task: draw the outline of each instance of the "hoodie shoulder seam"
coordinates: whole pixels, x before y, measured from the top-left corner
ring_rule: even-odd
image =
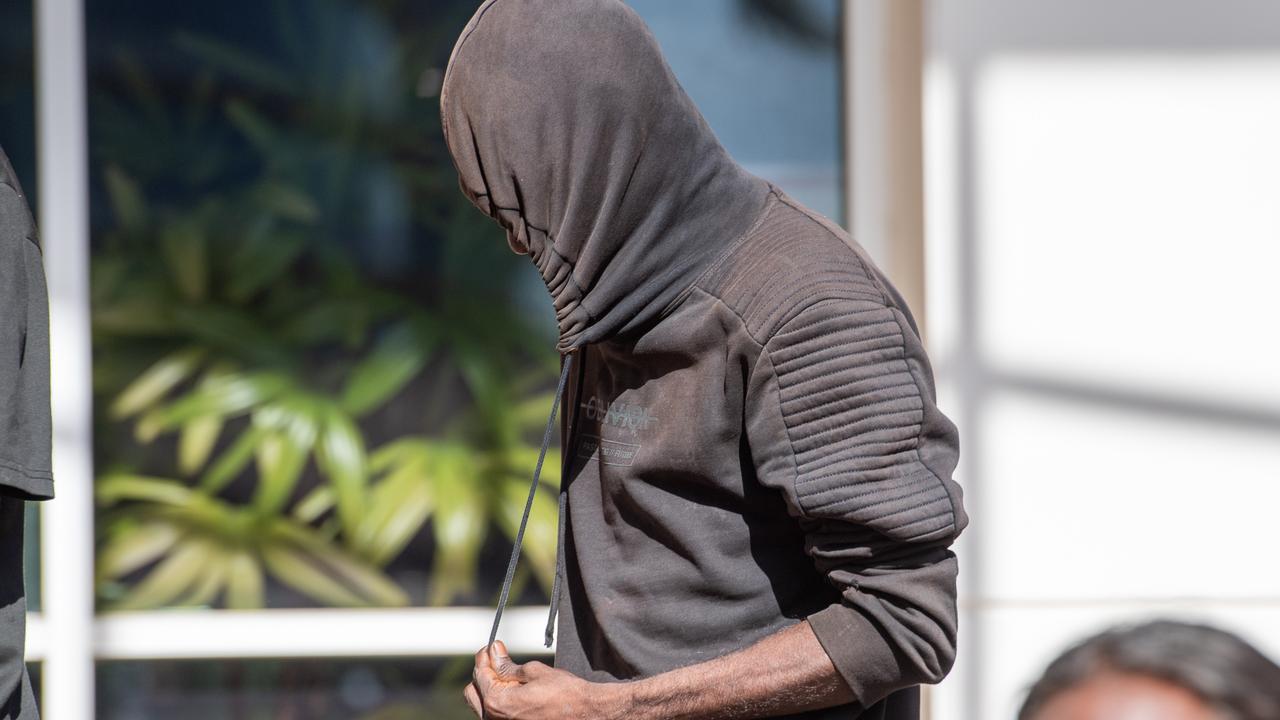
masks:
[[[705,287],[705,280],[731,256],[763,223],[777,197],[776,186],[766,181],[769,191],[766,195],[760,211],[749,227],[745,230],[718,255],[713,262],[708,265],[687,288],[676,295],[663,309],[658,315],[659,319],[671,314],[694,290],[700,290],[729,307],[718,294],[713,293]],[[734,311],[741,321],[741,315]]]
[[[875,274],[868,265],[860,250],[844,240],[839,229],[828,219],[817,215],[788,196],[784,194],[779,196],[779,201],[787,205],[801,214],[811,222],[819,226],[828,234],[850,250],[853,254],[865,277],[872,283],[880,297],[881,302],[887,306],[892,306],[890,299]]]
[[[769,190],[760,211],[750,226],[725,248],[708,267],[703,270],[688,288],[675,297],[660,316],[666,316],[695,290],[700,290],[726,307],[742,322],[745,330],[750,338],[763,347],[762,343],[751,333],[749,325],[739,312],[728,304],[718,293],[711,292],[705,285],[706,280],[717,270],[758,230],[770,213],[775,202],[781,201],[777,187],[766,180]]]
[[[776,186],[768,182],[769,191],[759,213],[750,226],[744,231],[720,253],[717,257],[695,280],[691,287],[701,287],[706,279],[718,269],[758,230],[770,213],[775,202],[783,201]]]
[[[748,327],[748,331],[757,342],[767,344],[772,335],[790,319],[810,306],[837,299],[870,302],[880,306],[890,306],[883,287],[875,281],[875,274],[862,254],[820,218],[796,205],[775,187],[769,210],[757,226],[700,276],[697,284],[708,293],[722,299]]]

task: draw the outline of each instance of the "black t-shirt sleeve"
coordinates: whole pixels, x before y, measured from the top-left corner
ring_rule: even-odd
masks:
[[[52,498],[50,380],[48,297],[41,251],[29,207],[8,161],[0,150],[0,493],[31,499]]]

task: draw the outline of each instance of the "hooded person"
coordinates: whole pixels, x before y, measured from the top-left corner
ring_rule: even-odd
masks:
[[[956,558],[948,548],[968,522],[952,474],[958,459],[958,430],[937,408],[929,363],[910,312],[888,280],[846,232],[734,163],[676,80],[644,22],[619,0],[487,0],[464,28],[446,70],[441,97],[443,130],[466,197],[505,228],[511,249],[530,256],[552,297],[563,365],[561,541],[551,607],[558,634],[554,665],[512,663],[500,641],[480,650],[466,696],[476,714],[515,718],[699,717],[916,718],[920,684],[937,682],[949,671],[956,653]]]

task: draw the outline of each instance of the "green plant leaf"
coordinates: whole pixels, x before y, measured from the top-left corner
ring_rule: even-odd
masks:
[[[148,210],[141,191],[135,181],[117,165],[111,164],[104,170],[104,182],[112,209],[120,226],[129,233],[138,233],[147,225]]]
[[[474,591],[478,554],[483,542],[488,521],[485,503],[479,491],[479,478],[464,451],[445,454],[438,460],[438,474],[434,481],[437,497],[433,523],[436,551],[432,572],[432,582],[429,602],[434,605],[448,604],[458,593]]]
[[[174,324],[167,297],[125,297],[94,304],[92,322],[94,330],[122,336],[135,335],[149,336],[171,334],[174,330]]]
[[[165,409],[157,421],[165,428],[172,428],[196,417],[212,414],[234,416],[252,408],[263,405],[292,388],[292,381],[288,376],[273,372],[242,373],[236,372],[224,372],[207,376],[196,389],[176,400]]]
[[[549,592],[553,582],[559,508],[558,499],[554,493],[539,492],[535,497],[526,529],[522,549],[522,557],[526,558],[533,567],[540,584]],[[514,541],[527,498],[529,484],[521,479],[512,479],[503,484],[502,498],[496,511],[498,523],[508,538]]]
[[[201,574],[186,593],[176,600],[174,604],[178,606],[203,606],[211,604],[218,594],[226,585],[228,570],[228,557],[222,548],[213,547],[210,557],[207,561]]]
[[[520,479],[527,485],[532,479],[532,475],[536,467],[541,447],[525,446],[518,446],[507,450],[507,460],[512,474]],[[562,456],[560,450],[553,448],[548,448],[539,477],[540,483],[544,483],[553,488],[559,488],[561,478]]]
[[[412,463],[425,463],[429,461],[431,450],[431,444],[418,437],[405,437],[384,444],[371,453],[368,460],[370,472],[381,473],[397,465],[402,465]]]
[[[207,242],[202,225],[196,219],[185,217],[167,223],[160,232],[159,245],[170,276],[183,297],[195,301],[205,299],[208,281]]]
[[[206,539],[187,537],[179,541],[172,551],[142,580],[128,591],[113,608],[119,610],[132,610],[156,608],[169,604],[190,588],[216,558],[216,549]]]
[[[457,333],[462,336],[454,338],[458,369],[472,395],[474,401],[484,409],[496,409],[503,405],[506,398],[505,388],[502,377],[485,352],[475,347],[471,340],[464,340],[465,335]]]
[[[180,536],[178,529],[172,524],[167,522],[148,522],[129,527],[111,537],[99,551],[96,558],[95,567],[99,580],[119,578],[144,566],[162,556],[172,548]]]
[[[273,533],[293,543],[312,557],[314,564],[372,604],[386,606],[401,606],[408,603],[408,598],[402,589],[374,566],[333,545],[308,528],[286,521],[278,521],[272,528]]]
[[[512,408],[510,415],[517,426],[523,431],[541,433],[544,428],[555,398],[554,392],[547,392],[538,394],[518,403]]]
[[[299,232],[280,231],[270,220],[253,225],[243,238],[240,245],[231,258],[231,263],[234,269],[226,285],[227,295],[236,302],[246,302],[256,293],[278,280],[299,257],[307,246],[308,238]]]
[[[228,100],[225,106],[226,115],[230,123],[252,144],[266,155],[278,157],[278,154],[270,152],[272,149],[282,147],[281,132],[268,120],[248,103],[239,99]]]
[[[337,607],[358,607],[370,605],[367,601],[323,571],[315,557],[287,545],[280,544],[262,548],[261,552],[265,565],[272,575],[291,588],[325,604]]]
[[[390,607],[402,607],[409,604],[408,596],[401,587],[375,568],[343,552],[328,551],[316,556],[343,580],[372,605]]]
[[[143,372],[118,394],[110,409],[110,416],[114,418],[125,418],[149,408],[174,387],[191,376],[198,368],[205,355],[203,348],[187,348],[166,355]]]
[[[370,353],[352,371],[342,395],[341,404],[347,411],[357,415],[365,413],[379,406],[400,390],[425,366],[431,351],[432,342],[414,330],[410,324],[404,323],[389,330],[378,342]]]
[[[421,464],[411,464],[399,468],[374,486],[370,493],[369,505],[362,522],[358,545],[361,551],[378,565],[384,565],[400,553],[426,522],[434,507],[431,482]]]
[[[298,89],[295,81],[274,62],[247,52],[235,45],[180,31],[174,40],[179,47],[219,69],[236,76],[260,89],[288,96],[295,94]]]
[[[175,305],[169,310],[176,326],[194,340],[204,343],[214,349],[219,349],[256,364],[269,366],[282,364],[287,356],[280,347],[277,339],[260,324],[257,317],[246,310],[209,304]]]
[[[293,517],[301,522],[310,523],[317,521],[322,515],[332,509],[335,503],[333,488],[329,486],[320,486],[313,489],[294,506],[292,513]]]
[[[179,468],[182,474],[189,475],[198,471],[206,462],[222,430],[223,420],[220,415],[212,414],[193,418],[183,424],[179,444]]]
[[[119,512],[145,518],[155,518],[167,520],[186,528],[197,528],[222,534],[239,532],[245,521],[253,518],[221,502],[189,488],[182,482],[167,478],[158,478],[118,473],[111,473],[100,478],[94,485],[99,505],[110,506],[122,501],[138,503],[137,507],[125,506]]]
[[[257,445],[255,451],[259,480],[254,506],[263,514],[276,512],[284,506],[294,489],[307,460],[309,448],[302,447],[288,433],[277,431],[268,431]]]
[[[317,454],[318,464],[334,489],[338,516],[348,541],[354,543],[364,510],[364,497],[367,474],[367,461],[363,437],[350,417],[337,407],[331,406],[326,409],[326,415]]]
[[[291,318],[289,324],[281,330],[285,338],[296,343],[315,344],[329,342],[340,342],[353,347],[358,346],[369,323],[376,313],[369,297],[331,297],[320,299]]]
[[[232,506],[215,498],[209,497],[193,490],[185,503],[169,508],[154,508],[161,517],[169,517],[185,526],[211,532],[221,537],[237,542],[248,533],[252,531],[253,516],[238,506]]]
[[[165,421],[165,407],[154,407],[141,415],[135,424],[134,431],[134,438],[140,444],[146,445],[154,441],[164,430],[169,425]]]
[[[94,486],[97,499],[102,505],[110,505],[122,500],[143,501],[173,506],[188,505],[192,498],[192,491],[180,483],[168,479],[125,474],[109,474],[98,479]]]
[[[264,606],[264,584],[263,569],[255,556],[246,551],[233,553],[227,561],[227,586],[225,599],[227,607],[231,609],[256,609]]]
[[[145,67],[134,54],[126,51],[117,53],[113,63],[130,92],[131,99],[136,102],[141,112],[147,118],[149,129],[162,130],[164,135],[170,129],[164,99],[147,73]]]
[[[254,193],[255,200],[266,210],[282,218],[298,222],[306,223],[315,222],[320,212],[313,199],[298,187],[279,181],[265,181],[257,186]]]
[[[251,426],[239,435],[233,443],[222,453],[200,480],[200,489],[207,493],[215,493],[219,491],[246,467],[266,433],[264,429]]]

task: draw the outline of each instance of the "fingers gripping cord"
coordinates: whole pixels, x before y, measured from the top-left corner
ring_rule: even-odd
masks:
[[[496,639],[503,612],[508,601],[511,587],[521,552],[523,538],[537,490],[542,466],[549,447],[556,416],[573,360],[573,353],[566,354],[553,403],[545,429],[540,451],[533,475],[522,518],[520,522],[500,594],[488,642],[491,646]],[[560,550],[558,546],[555,576],[552,595],[551,612],[547,627],[546,646],[550,647],[558,597],[560,569]],[[562,545],[564,529],[565,496],[562,490],[559,500],[559,522],[558,535]]]

